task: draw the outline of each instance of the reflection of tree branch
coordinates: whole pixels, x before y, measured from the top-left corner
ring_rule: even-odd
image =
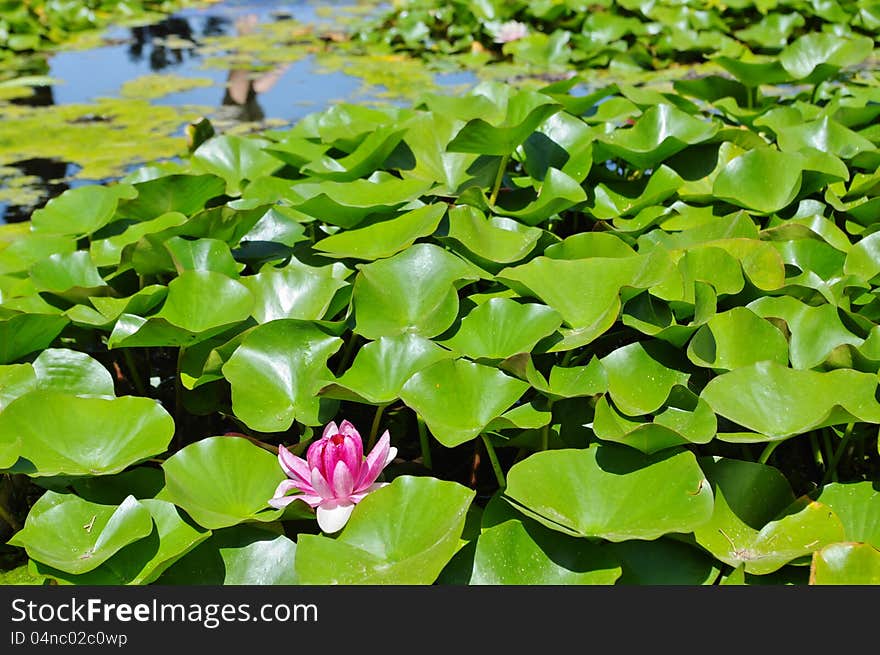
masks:
[[[230,70],[227,78],[226,91],[222,104],[226,106],[237,106],[241,108],[235,117],[240,121],[252,121],[261,120],[265,115],[257,100],[257,95],[271,89],[288,69],[289,64],[282,64],[263,74],[255,77],[250,69],[234,68]],[[237,33],[243,35],[251,33],[259,23],[256,14],[248,14],[237,19],[235,24]]]

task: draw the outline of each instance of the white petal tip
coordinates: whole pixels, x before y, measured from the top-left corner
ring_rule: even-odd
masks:
[[[317,518],[319,527],[324,533],[331,534],[337,532],[343,528],[347,522],[353,511],[355,506],[353,503],[346,505],[338,505],[332,508],[324,508],[319,506],[317,510]]]

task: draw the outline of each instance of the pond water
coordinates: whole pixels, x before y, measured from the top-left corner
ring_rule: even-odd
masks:
[[[187,122],[196,114],[205,114],[213,121],[220,121],[223,128],[242,121],[277,127],[292,124],[308,114],[341,102],[404,104],[402,100],[380,84],[364,85],[364,79],[319,62],[313,54],[293,57],[261,72],[222,66],[224,53],[202,47],[225,37],[240,37],[271,24],[291,20],[330,32],[343,24],[356,0],[309,1],[225,0],[212,5],[185,9],[151,25],[107,29],[97,47],[59,51],[49,56],[44,73],[56,81],[53,85],[36,87],[32,96],[15,100],[16,105],[33,107],[34,116],[47,108],[80,107],[120,97],[124,84],[158,75],[169,78],[195,80],[177,91],[156,93],[148,98],[150,105],[165,109],[181,108],[178,121],[171,112],[157,128],[180,140]],[[0,223],[28,220],[31,211],[70,187],[113,179],[153,159],[145,154],[134,163],[109,176],[82,170],[83,163],[63,154],[64,149],[40,148],[19,140],[22,151],[39,153],[0,163]],[[475,83],[476,75],[466,72],[430,75],[438,88],[459,89]],[[35,141],[41,137],[39,131],[20,131],[5,138]],[[236,94],[233,88],[244,79],[257,79],[255,83]],[[64,122],[85,122],[95,118],[86,112],[85,116],[63,117]],[[150,139],[154,157],[158,141]],[[46,116],[47,123],[53,121],[55,114]]]

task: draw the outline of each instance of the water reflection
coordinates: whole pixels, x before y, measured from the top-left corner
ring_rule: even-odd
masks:
[[[161,71],[171,66],[182,64],[186,56],[195,56],[196,37],[187,19],[182,17],[173,16],[154,24],[131,28],[130,43],[128,49],[129,60],[133,63],[140,63],[144,58],[144,50],[148,50],[148,60],[150,69],[155,72]],[[192,43],[194,47],[168,47],[165,42],[172,37],[179,43],[184,42]],[[217,30],[218,35],[224,33],[222,23],[212,24],[212,30]]]

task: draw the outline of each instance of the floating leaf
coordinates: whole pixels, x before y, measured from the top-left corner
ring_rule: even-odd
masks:
[[[35,210],[31,219],[34,230],[50,234],[78,236],[91,235],[112,220],[120,200],[134,198],[137,194],[136,189],[129,185],[89,185],[69,189],[47,203],[45,207]]]
[[[85,397],[69,395],[56,391],[33,391],[10,403],[0,415],[0,455],[7,454],[0,462],[3,469],[13,466],[20,457],[27,461],[17,466],[32,476],[75,475],[105,475],[119,472],[128,466],[163,452],[168,447],[174,432],[174,421],[157,401],[148,398],[128,396],[116,398]]]
[[[450,338],[440,341],[440,344],[472,359],[486,358],[495,359],[503,359],[519,353],[531,352],[538,341],[554,332],[561,325],[562,320],[558,313],[546,306],[533,303],[521,303],[505,298],[494,298],[478,306],[462,319],[460,327]]]
[[[354,283],[353,302],[355,317],[354,332],[370,339],[412,332],[428,338],[438,335],[452,325],[458,312],[459,304],[456,285],[459,281],[479,279],[476,270],[463,260],[437,246],[430,244],[417,244],[391,258],[357,266],[360,270]]]
[[[296,556],[296,570],[301,584],[396,584],[429,585],[435,582],[441,571],[458,549],[467,511],[475,492],[456,483],[428,477],[400,476],[388,485],[369,494],[358,504],[341,533],[334,538],[305,534],[299,534]]]
[[[783,209],[793,202],[801,187],[802,170],[800,157],[791,154],[780,152],[769,147],[750,150],[730,161],[718,175],[713,186],[713,192],[718,198],[742,207],[763,213],[772,213]]]
[[[69,573],[76,574],[86,573],[98,567],[125,546],[149,535],[153,528],[152,518],[148,509],[131,495],[119,506],[101,505],[85,501],[72,494],[62,494],[47,490],[30,510],[24,528],[13,536],[10,543],[24,548],[32,559]]]
[[[436,439],[445,446],[454,447],[479,435],[493,419],[499,416],[519,399],[530,385],[507,375],[495,368],[462,360],[443,359],[415,373],[403,386],[400,395],[405,404],[420,414]]]
[[[606,444],[583,449],[559,449],[535,453],[512,466],[508,474],[505,494],[517,508],[551,528],[574,536],[597,537],[616,542],[632,539],[652,540],[665,534],[691,531],[709,519],[712,511],[712,492],[692,453],[688,451],[665,452],[655,455],[644,455],[628,447]]]
[[[318,425],[321,421],[321,403],[316,394],[331,374],[326,365],[329,358],[338,350],[342,343],[340,338],[329,335],[310,322],[287,319],[279,319],[260,325],[248,333],[222,368],[223,374],[231,385],[232,405],[235,415],[251,428],[263,432],[285,431],[296,420],[307,425]]]
[[[779,440],[824,426],[856,420],[874,422],[880,420],[880,406],[875,397],[877,386],[877,376],[848,369],[841,369],[825,372],[791,369],[771,361],[764,361],[730,371],[711,380],[700,394],[715,412],[745,427],[763,435],[762,440]]]
[[[442,359],[453,358],[454,354],[437,345],[432,341],[411,333],[406,333],[390,337],[385,336],[366,344],[359,349],[351,366],[330,385],[322,390],[322,395],[333,397],[349,392],[371,404],[389,404],[398,398],[405,382],[416,372]]]
[[[250,290],[256,300],[252,315],[260,323],[266,323],[278,319],[287,319],[318,320],[324,318],[337,291],[347,285],[345,279],[351,271],[340,263],[321,267],[313,267],[293,259],[281,268],[268,264],[261,268],[259,273],[242,278],[242,284]]]
[[[250,521],[274,521],[284,512],[270,507],[268,503],[279,483],[286,478],[275,456],[244,438],[228,436],[217,436],[202,439],[185,447],[166,460],[162,465],[166,478],[166,486],[162,493],[162,499],[171,501],[186,511],[199,525],[212,530]]]
[[[810,572],[810,585],[875,585],[880,584],[880,550],[867,544],[855,543],[834,543],[814,552]]]

